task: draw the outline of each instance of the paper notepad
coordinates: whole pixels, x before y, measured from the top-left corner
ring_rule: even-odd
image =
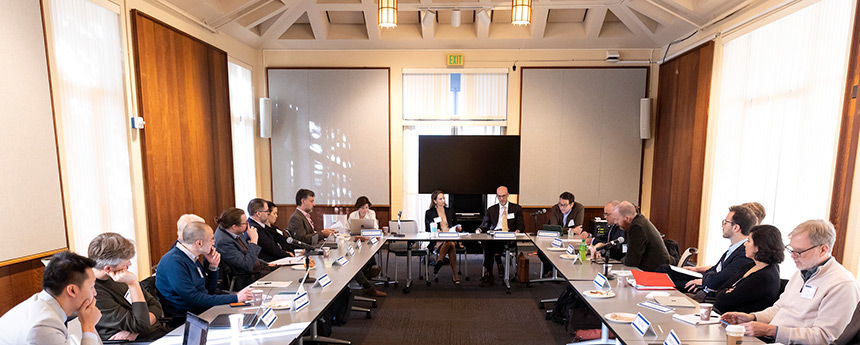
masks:
[[[674,271],[685,275],[699,279],[700,279],[704,276],[700,273],[696,272],[672,265],[668,266]]]
[[[255,288],[286,288],[290,286],[292,282],[293,281],[258,281],[249,286]]]
[[[672,318],[689,324],[696,325],[701,325],[716,324],[720,323],[720,315],[712,311],[712,313],[709,321],[702,321],[699,316],[699,314],[674,314]]]
[[[291,265],[304,264],[305,262],[305,257],[301,256],[303,257],[287,257],[277,260],[271,262],[271,264],[280,265]]]

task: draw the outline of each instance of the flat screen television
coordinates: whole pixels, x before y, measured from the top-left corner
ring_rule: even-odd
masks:
[[[419,138],[419,193],[431,193],[438,188],[448,194],[493,194],[498,186],[507,186],[510,194],[519,194],[520,150],[520,136],[455,136],[423,135]]]

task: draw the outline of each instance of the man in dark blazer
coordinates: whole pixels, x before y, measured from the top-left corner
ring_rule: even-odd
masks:
[[[593,245],[591,249],[593,260],[599,260],[601,256],[601,249],[609,242],[617,240],[617,239],[625,236],[625,231],[619,227],[615,219],[612,215],[613,211],[620,201],[614,200],[606,204],[604,207],[603,215],[609,226],[605,234],[596,236],[586,240],[588,243]],[[622,260],[626,252],[624,249],[626,245],[621,245],[609,249],[609,257],[616,260]]]
[[[488,208],[484,216],[483,221],[477,232],[494,230],[499,231],[506,231],[519,232],[525,229],[522,208],[518,205],[508,201],[509,195],[508,190],[504,185],[497,188],[497,196],[498,204],[492,206]],[[483,287],[493,285],[493,278],[492,271],[494,259],[497,264],[500,276],[504,274],[501,254],[504,249],[504,243],[497,241],[486,241],[483,243],[484,257],[483,265],[486,270],[485,274],[481,279],[479,286]]]
[[[571,231],[578,236],[582,233],[582,227],[584,220],[584,205],[575,201],[575,197],[572,193],[565,191],[559,197],[559,202],[551,208],[548,225],[558,225],[562,226],[562,237],[567,231]],[[550,274],[553,266],[546,256],[539,250],[538,255],[543,264],[543,270],[542,275],[546,276]]]
[[[331,235],[334,231],[331,229],[316,230],[310,216],[314,206],[314,192],[307,189],[300,189],[296,195],[296,200],[297,208],[291,216],[288,225],[287,229],[294,238],[309,245],[313,245],[315,239],[320,237],[325,238]]]
[[[676,261],[669,254],[660,234],[651,222],[643,214],[637,214],[635,205],[627,201],[623,201],[614,209],[612,214],[620,228],[624,229],[627,236],[625,242],[628,243],[628,250],[626,255],[621,262],[625,265],[638,268],[645,271],[654,271],[662,264],[672,264]]]
[[[269,262],[293,255],[291,246],[285,242],[285,238],[272,229],[266,227],[266,221],[269,216],[274,210],[269,206],[269,202],[263,199],[255,198],[249,202],[247,211],[249,215],[248,222],[249,226],[256,228],[259,236],[258,240],[258,244],[261,248],[258,258]]]
[[[657,271],[669,274],[679,291],[696,292],[699,288],[703,290],[704,295],[713,295],[738,273],[751,267],[754,263],[751,258],[746,257],[744,244],[747,240],[752,227],[756,225],[757,217],[748,207],[737,205],[730,207],[727,216],[722,222],[722,236],[730,240],[731,244],[715,265],[694,267],[687,269],[702,274],[702,278],[696,279],[692,276],[677,272],[666,266],[661,266]]]

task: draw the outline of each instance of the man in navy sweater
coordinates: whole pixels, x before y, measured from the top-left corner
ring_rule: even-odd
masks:
[[[165,315],[169,317],[184,317],[187,311],[198,314],[213,306],[237,302],[243,302],[250,299],[250,289],[243,289],[235,295],[230,294],[220,295],[215,294],[218,280],[218,267],[221,257],[214,247],[214,234],[212,228],[202,222],[192,222],[187,225],[183,231],[181,241],[162,257],[157,267],[156,286],[162,297],[162,303]],[[208,263],[206,266],[197,259],[202,254]]]

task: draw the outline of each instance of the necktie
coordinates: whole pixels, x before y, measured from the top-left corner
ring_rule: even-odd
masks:
[[[440,217],[440,227],[442,232],[446,232],[449,230],[449,226],[445,212],[444,208],[442,207],[437,207],[437,213]]]
[[[238,236],[234,238],[237,241],[243,252],[247,252],[248,250],[247,246],[244,243]]]
[[[502,218],[503,216],[502,223],[502,231],[506,232],[509,231],[507,215],[508,215],[507,209],[507,205],[503,207],[503,211]]]

